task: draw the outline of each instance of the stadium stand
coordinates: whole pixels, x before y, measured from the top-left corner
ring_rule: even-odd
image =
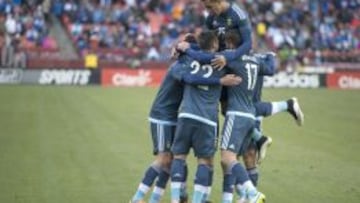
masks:
[[[42,60],[50,60],[62,61],[56,40],[48,34],[51,27],[46,21],[48,15],[55,15],[61,22],[71,42],[78,52],[80,61],[89,53],[95,53],[99,58],[99,64],[108,64],[112,67],[116,67],[116,64],[125,64],[131,67],[136,67],[148,61],[166,62],[169,58],[170,49],[174,42],[182,35],[189,32],[199,32],[203,26],[206,13],[200,2],[187,0],[57,0],[51,1],[51,9],[47,1],[10,1],[0,0],[0,22],[9,21],[4,24],[16,24],[15,36],[20,36],[21,46],[28,56],[33,59],[39,58],[43,61],[27,62],[33,65],[51,64],[50,61],[46,63]],[[360,38],[360,2],[355,0],[319,0],[315,1],[299,0],[280,1],[276,0],[240,0],[242,4],[249,13],[253,27],[261,48],[270,49],[277,52],[280,58],[282,68],[291,72],[304,65],[320,66],[331,64],[332,67],[358,67],[359,62]],[[6,44],[7,28],[2,27],[1,42],[3,50]],[[56,64],[83,64],[82,62],[69,61]],[[53,51],[57,54],[48,53]]]
[[[49,17],[50,1],[48,0],[42,2],[14,0],[15,1],[3,0],[0,3],[0,19],[1,27],[0,31],[1,39],[0,45],[2,49],[1,65],[7,67],[14,66],[17,56],[22,55],[25,59],[25,52],[29,55],[45,52],[58,52],[58,46],[56,41],[53,37],[49,35],[49,26],[46,19]]]

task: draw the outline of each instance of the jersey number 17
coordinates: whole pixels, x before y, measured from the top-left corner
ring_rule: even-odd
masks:
[[[251,63],[247,63],[246,62],[245,67],[247,71],[248,86],[248,90],[253,90],[255,88],[258,72],[258,65],[256,64]]]

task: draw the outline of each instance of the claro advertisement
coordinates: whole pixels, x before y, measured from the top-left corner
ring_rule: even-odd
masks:
[[[360,72],[338,72],[334,73],[327,75],[326,85],[328,88],[335,89],[360,89]]]
[[[101,82],[103,86],[117,86],[132,87],[155,86],[159,86],[166,72],[166,69],[153,69],[149,70],[145,69],[105,69],[102,71],[101,78]]]

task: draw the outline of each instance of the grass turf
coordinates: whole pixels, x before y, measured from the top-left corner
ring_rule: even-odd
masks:
[[[152,152],[147,119],[149,109],[156,92],[155,88],[123,88],[31,86],[0,86],[0,202],[9,203],[65,203],[127,203],[143,175],[144,170],[152,160]],[[274,143],[265,161],[260,167],[261,174],[259,189],[267,195],[267,202],[285,203],[317,203],[360,202],[360,155],[360,109],[360,91],[340,91],[321,89],[268,89],[263,92],[265,100],[280,100],[297,95],[305,113],[305,127],[297,127],[289,115],[285,114],[277,115],[264,121],[264,130],[266,134],[273,137]],[[220,202],[221,192],[221,171],[217,163],[212,195],[213,202]],[[195,162],[191,155],[190,162],[189,192],[192,183]],[[167,191],[164,202],[169,202],[169,192]]]

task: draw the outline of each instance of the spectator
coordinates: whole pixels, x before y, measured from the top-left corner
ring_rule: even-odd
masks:
[[[13,65],[16,68],[26,68],[26,64],[27,58],[25,52],[19,48],[19,42],[17,42],[15,46],[13,47],[15,47],[15,51]]]
[[[12,14],[8,14],[5,23],[5,28],[6,32],[5,37],[5,42],[2,48],[2,56],[1,58],[2,66],[10,67],[11,66],[13,61],[14,61],[14,49],[13,45],[14,41],[14,38],[16,34],[16,21],[13,17]]]

